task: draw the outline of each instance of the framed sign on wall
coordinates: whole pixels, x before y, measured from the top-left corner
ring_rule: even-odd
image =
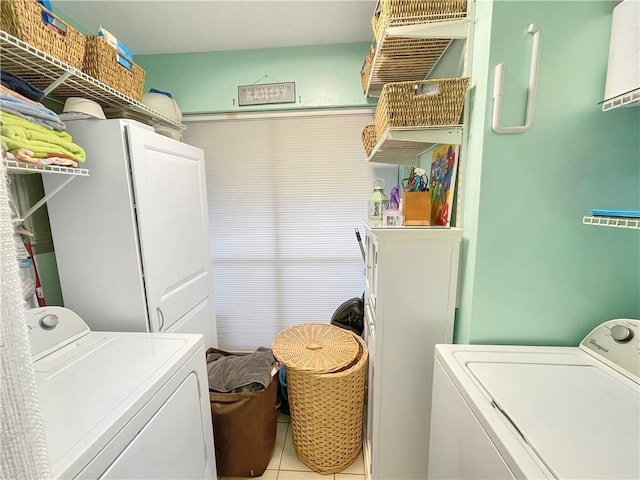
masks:
[[[238,86],[238,105],[243,106],[267,104],[295,103],[296,94],[295,89],[295,82],[277,82],[279,83],[257,84]]]

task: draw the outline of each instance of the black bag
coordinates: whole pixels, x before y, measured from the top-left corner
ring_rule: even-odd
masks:
[[[330,323],[333,325],[349,330],[361,336],[364,328],[364,292],[362,297],[354,297],[346,301],[337,308],[332,317]]]

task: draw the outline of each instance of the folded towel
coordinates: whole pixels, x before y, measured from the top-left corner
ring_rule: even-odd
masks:
[[[1,144],[1,149],[2,159],[7,160],[16,160],[16,158],[12,153],[8,151],[8,147],[4,141],[2,141]]]
[[[24,101],[13,96],[0,92],[0,109],[34,122],[55,130],[66,130],[66,125],[61,121],[56,113],[49,109],[43,106]]]
[[[44,93],[32,85],[27,81],[18,76],[13,74],[9,71],[0,69],[0,83],[14,91],[21,94],[30,99],[40,103],[44,97]]]
[[[14,115],[28,121],[39,125],[49,130],[54,130],[61,131],[66,130],[66,125],[65,128],[60,128],[59,122],[55,121],[48,120],[43,118],[37,117],[27,114],[8,106],[0,101],[0,110]]]
[[[252,384],[258,384],[265,388],[269,385],[272,377],[272,369],[276,362],[273,356],[271,349],[260,347],[254,353],[247,355],[230,355],[226,356],[215,352],[207,354],[207,364],[209,388],[216,391],[225,393],[245,387]]]
[[[73,160],[67,158],[63,158],[55,156],[51,156],[47,158],[37,158],[33,156],[33,152],[29,150],[24,148],[19,149],[14,151],[15,158],[20,161],[44,166],[49,165],[57,165],[73,167],[78,167],[78,163]]]
[[[0,93],[3,93],[20,99],[26,102],[42,107],[45,107],[42,103],[32,100],[0,84]]]
[[[56,130],[60,131],[58,125],[51,121],[29,115],[30,114],[23,113],[18,110],[16,110],[9,106],[0,102],[0,110],[14,115],[15,116],[41,126],[49,130]]]
[[[0,134],[3,140],[7,145],[9,151],[14,151],[21,148],[25,148],[33,152],[33,157],[38,158],[46,158],[54,154],[54,156],[66,156],[76,161],[81,162],[85,161],[85,152],[81,147],[71,141],[72,139],[69,133],[49,130],[41,126],[6,112],[0,111]]]

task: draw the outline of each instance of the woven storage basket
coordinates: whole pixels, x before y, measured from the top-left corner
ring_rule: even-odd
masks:
[[[91,76],[101,82],[106,84],[119,92],[132,98],[137,101],[141,101],[144,86],[145,76],[145,71],[133,62],[131,71],[119,64],[117,57],[117,51],[101,38],[96,36],[88,36],[86,40],[86,51],[83,70],[86,74]]]
[[[374,15],[371,21],[374,34],[374,38],[378,38],[380,32],[384,26],[388,27],[446,20],[462,17],[466,13],[467,7],[467,0],[378,0]]]
[[[375,127],[377,135],[381,135],[390,127],[411,127],[437,125],[451,125],[459,122],[464,104],[464,97],[469,81],[468,77],[458,78],[388,83],[384,84],[375,113]]]
[[[371,153],[377,142],[376,131],[375,125],[371,124],[365,126],[362,132],[362,141],[366,155],[369,156]]]
[[[34,0],[1,0],[0,5],[0,28],[10,34],[33,46],[37,49],[58,59],[64,63],[78,70],[82,69],[85,53],[85,37]],[[62,34],[56,32],[47,27],[42,21],[41,15],[43,11],[66,26],[66,33]]]
[[[273,352],[277,359],[286,364],[287,384],[294,444],[298,458],[310,468],[320,473],[327,474],[338,472],[344,469],[354,462],[360,453],[362,446],[362,418],[364,406],[368,353],[362,341],[352,333],[332,325],[314,324],[316,337],[310,336],[309,343],[314,345],[316,339],[336,330],[341,331],[339,336],[344,342],[344,358],[351,357],[349,362],[332,372],[315,373],[311,370],[297,369],[295,363],[286,363],[282,358],[282,350],[289,350],[280,334],[273,342]],[[308,325],[301,325],[287,330],[308,330]],[[321,356],[321,349],[313,350],[312,357]],[[308,362],[303,359],[300,364],[305,368],[316,360]],[[335,365],[344,364],[343,360],[339,362],[329,361]],[[319,362],[321,369],[325,367],[325,362]]]
[[[365,60],[360,72],[361,76],[361,80],[363,91],[366,94],[368,81],[370,74],[375,53],[375,49],[371,44],[369,52]]]

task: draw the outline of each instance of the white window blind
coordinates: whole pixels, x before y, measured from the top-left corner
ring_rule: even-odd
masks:
[[[287,114],[189,122],[184,141],[205,150],[210,234],[218,337],[220,348],[238,351],[251,351],[260,346],[270,347],[273,339],[283,329],[302,323],[329,322],[335,309],[348,298],[361,296],[363,292],[363,262],[354,231],[357,227],[364,236],[361,219],[367,215],[367,202],[373,191],[372,184],[376,177],[385,178],[388,193],[397,182],[397,167],[368,163],[361,142],[361,132],[365,125],[373,122],[373,114],[368,112],[323,114]]]

